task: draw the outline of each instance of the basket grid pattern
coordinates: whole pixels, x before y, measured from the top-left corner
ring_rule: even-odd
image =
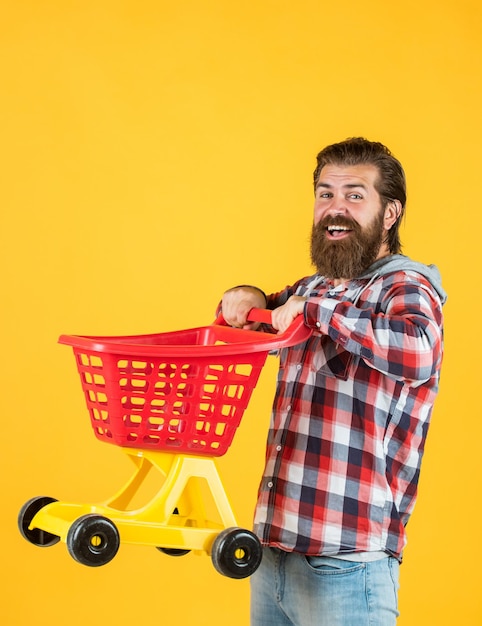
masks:
[[[214,456],[222,456],[229,447],[249,401],[267,356],[265,351],[238,356],[234,361],[232,355],[213,358],[205,357],[140,357],[133,355],[119,355],[74,348],[79,373],[94,433],[98,439],[121,446]]]

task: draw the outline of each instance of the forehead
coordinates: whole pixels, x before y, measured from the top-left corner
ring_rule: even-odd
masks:
[[[375,190],[375,185],[377,181],[379,174],[378,168],[374,165],[370,164],[348,165],[338,165],[328,164],[323,167],[318,178],[317,185],[321,184],[324,186],[341,187],[346,186],[360,186],[370,190]]]

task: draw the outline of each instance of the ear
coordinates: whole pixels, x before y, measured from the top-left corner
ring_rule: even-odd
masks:
[[[392,200],[388,202],[384,212],[384,225],[386,230],[389,230],[393,226],[400,216],[402,211],[402,206],[400,200]]]

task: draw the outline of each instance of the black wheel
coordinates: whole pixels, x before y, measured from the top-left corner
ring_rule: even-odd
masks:
[[[221,574],[231,578],[240,579],[245,578],[253,574],[260,565],[262,557],[262,548],[259,539],[251,532],[247,530],[239,528],[230,528],[223,531],[217,536],[213,544],[211,556],[215,569]]]
[[[120,541],[118,530],[113,522],[107,518],[96,514],[87,514],[74,521],[70,527],[67,535],[66,544],[69,552],[72,557],[81,564],[93,567],[104,565],[112,560],[119,549]]]
[[[185,556],[191,552],[191,550],[187,549],[165,548],[161,547],[157,547],[158,550],[163,553],[170,556],[177,557]]]
[[[179,557],[184,556],[190,553],[191,550],[187,549],[166,548],[162,547],[157,547],[158,550],[163,553],[167,555],[175,557]],[[173,515],[178,515],[180,514],[178,508],[176,507],[173,511]]]
[[[39,496],[31,499],[24,504],[19,513],[18,518],[18,525],[20,532],[25,539],[36,546],[43,547],[49,547],[56,544],[60,541],[60,537],[39,528],[28,529],[32,520],[39,511],[47,505],[58,500],[54,498],[43,496]]]

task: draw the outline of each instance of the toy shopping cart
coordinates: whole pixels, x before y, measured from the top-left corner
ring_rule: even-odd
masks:
[[[181,556],[191,551],[209,554],[218,573],[233,578],[245,578],[255,572],[261,560],[261,543],[252,532],[238,527],[217,471],[214,458],[226,454],[270,351],[300,343],[308,338],[310,332],[300,315],[285,333],[276,335],[268,332],[236,329],[227,326],[221,317],[209,326],[159,334],[122,337],[95,337],[62,335],[58,342],[72,346],[94,433],[99,440],[120,446],[134,464],[135,469],[130,479],[113,497],[100,504],[68,503],[44,496],[32,498],[21,509],[18,521],[20,532],[31,543],[45,548],[63,540],[72,558],[88,566],[101,566],[114,559],[121,542],[153,546],[170,556]],[[152,469],[159,484],[154,496],[140,506],[131,505]],[[271,311],[252,309],[248,320],[271,322]]]

